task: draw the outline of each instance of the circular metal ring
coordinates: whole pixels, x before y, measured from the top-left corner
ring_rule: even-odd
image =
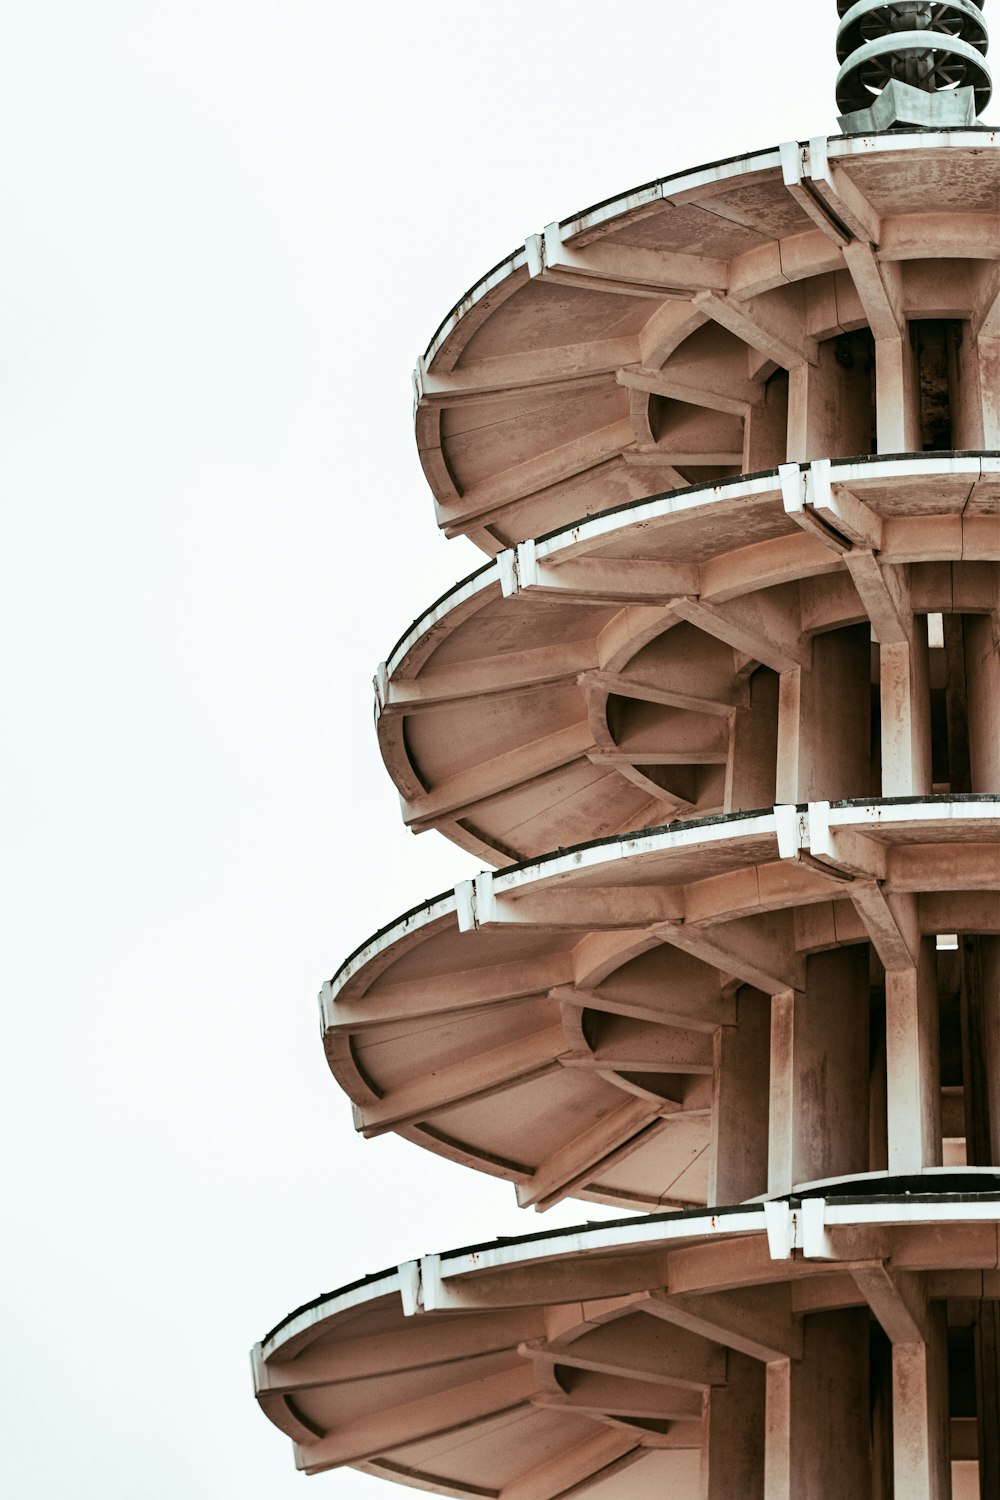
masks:
[[[836,80],[836,99],[842,113],[865,109],[893,78],[906,80],[905,63],[916,61],[920,77],[917,86],[929,92],[949,91],[962,86],[970,86],[975,90],[977,113],[985,108],[993,92],[990,71],[981,53],[976,47],[960,38],[928,31],[912,31],[891,34],[860,45],[843,63]]]
[[[842,19],[838,28],[837,41],[837,61],[842,63],[863,44],[881,37],[897,38],[904,29],[892,23],[899,18],[900,8],[884,0],[854,0],[841,8]],[[928,23],[926,27],[905,27],[906,31],[918,29],[929,36],[956,38],[968,43],[984,55],[988,48],[988,31],[981,5],[974,0],[937,0],[924,6]]]
[[[838,14],[843,17],[858,4],[858,0],[837,0]],[[980,12],[984,11],[987,0],[975,0],[977,7]],[[880,4],[886,4],[891,3],[891,0],[876,0]],[[934,0],[930,0],[930,3],[934,3]]]

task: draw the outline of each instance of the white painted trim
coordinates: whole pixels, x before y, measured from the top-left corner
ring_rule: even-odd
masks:
[[[629,190],[593,208],[583,210],[561,222],[560,229],[563,240],[587,233],[657,201],[671,202],[705,188],[770,171],[782,173],[782,149],[792,143],[785,143],[730,160],[701,166]],[[1000,149],[1000,134],[985,127],[973,130],[906,133],[826,138],[827,156],[833,160],[919,152],[986,151]],[[431,362],[461,321],[487,294],[529,263],[529,251],[523,246],[514,251],[464,294],[436,331],[421,358],[425,369]],[[794,143],[802,148],[813,143]]]
[[[445,619],[464,604],[500,581],[499,567],[495,564],[460,582],[420,616],[400,640],[386,663],[387,677],[391,678],[399,664],[418,641],[428,633],[436,624]]]
[[[376,1280],[331,1293],[329,1297],[307,1308],[282,1325],[268,1338],[259,1345],[262,1359],[266,1362],[294,1339],[313,1328],[318,1329],[334,1317],[380,1299],[400,1290],[402,1267],[387,1272]]]
[[[418,361],[418,369],[422,363],[425,370],[450,335],[467,314],[490,292],[527,264],[526,250],[523,246],[510,253],[491,271],[469,289],[446,317],[432,338],[423,355]]]
[[[936,800],[912,803],[874,802],[862,807],[831,807],[827,804],[813,804],[809,812],[786,807],[767,813],[730,817],[708,825],[692,823],[657,829],[642,834],[584,844],[552,857],[507,870],[485,872],[481,882],[460,882],[453,891],[406,915],[364,945],[320,992],[320,1007],[324,1027],[332,1025],[332,1005],[348,983],[369,964],[384,955],[391,947],[437,921],[460,913],[463,931],[478,925],[477,909],[472,903],[480,888],[488,901],[517,894],[579,872],[606,868],[614,884],[614,867],[652,857],[745,840],[773,839],[776,858],[794,858],[798,850],[812,848],[810,815],[821,815],[826,827],[872,834],[881,828],[911,827],[932,832],[938,827],[975,826],[1000,820],[1000,797],[983,802],[947,802]]]
[[[705,1242],[766,1232],[765,1204],[752,1211],[713,1213],[707,1210],[703,1213],[673,1220],[641,1217],[626,1225],[591,1225],[569,1234],[557,1234],[525,1244],[515,1240],[461,1254],[426,1257],[421,1263],[433,1277],[439,1264],[441,1281],[515,1265],[524,1265],[543,1261],[634,1250],[667,1248],[691,1241]],[[424,1283],[426,1290],[428,1278],[425,1270]]]
[[[454,891],[429,902],[398,920],[378,935],[372,938],[347,961],[320,993],[320,1005],[324,1018],[328,1023],[327,1006],[354,975],[400,940],[439,919],[458,910]]]
[[[732,819],[709,826],[689,825],[653,830],[638,837],[627,837],[568,850],[557,858],[492,874],[495,896],[512,895],[537,881],[546,881],[574,872],[664,853],[725,842],[738,838],[772,837],[778,842],[774,813],[767,813]]]
[[[572,1232],[499,1242],[455,1254],[435,1253],[404,1264],[373,1281],[333,1294],[288,1321],[259,1347],[263,1361],[280,1356],[284,1346],[314,1328],[318,1331],[342,1314],[398,1293],[406,1317],[444,1305],[445,1284],[491,1272],[549,1262],[561,1263],[603,1255],[664,1250],[764,1235],[773,1260],[790,1260],[797,1249],[808,1258],[840,1260],[828,1235],[831,1229],[880,1228],[938,1225],[945,1227],[979,1223],[1000,1223],[1000,1193],[974,1201],[919,1202],[902,1195],[888,1201],[840,1203],[821,1197],[808,1198],[795,1208],[785,1199],[768,1201],[754,1209],[671,1217],[639,1216],[626,1223],[586,1225]],[[837,1179],[844,1189],[881,1174],[868,1174],[864,1177]],[[923,1175],[954,1175],[954,1168]],[[974,1169],[961,1169],[960,1175],[974,1177]]]
[[[773,499],[779,504],[804,490],[805,480],[801,477],[810,471],[807,465],[784,464],[777,472],[752,477],[738,476],[713,486],[674,491],[580,520],[542,540],[530,540],[517,549],[513,549],[478,574],[462,582],[429,609],[412,626],[393,651],[387,663],[388,678],[392,677],[405,657],[424,636],[470,600],[496,586],[516,593],[521,554],[534,565],[557,561],[562,550],[586,542],[610,541],[614,536],[686,512],[706,511],[706,518],[714,506],[741,501]],[[1000,473],[1000,457],[993,455],[953,458],[930,454],[856,462],[817,460],[832,486],[848,486],[870,482],[963,477],[971,487],[983,476]]]

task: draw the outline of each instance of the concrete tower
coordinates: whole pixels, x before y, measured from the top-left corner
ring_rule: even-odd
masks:
[[[990,93],[982,5],[839,2],[841,137],[789,143],[661,180],[546,228],[474,286],[443,321],[416,370],[416,433],[441,528],[473,538],[491,559],[413,626],[377,673],[378,740],[411,829],[436,828],[495,867],[399,920],[348,958],[320,996],[326,1054],[366,1136],[387,1132],[513,1182],[525,1208],[579,1196],[641,1215],[430,1256],[321,1299],[286,1318],[254,1351],[258,1400],[311,1473],[345,1464],[461,1500],[940,1500],[1000,1494],[1000,139],[975,121]]]

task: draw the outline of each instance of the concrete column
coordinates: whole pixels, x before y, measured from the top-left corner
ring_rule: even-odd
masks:
[[[870,1359],[872,1447],[872,1500],[895,1500],[893,1478],[892,1383],[892,1347],[879,1325],[873,1321],[869,1327],[870,1345]]]
[[[876,395],[877,449],[878,453],[919,452],[922,448],[919,407],[919,394],[914,351],[909,338],[882,340],[876,344]]]
[[[929,664],[926,616],[914,616],[912,638],[909,643],[881,645],[880,650],[882,796],[930,795],[932,787]]]
[[[959,325],[954,351],[954,366],[951,372],[951,396],[953,445],[956,450],[979,450],[984,448],[984,410],[980,371],[979,342],[971,338],[968,322]]]
[[[962,945],[963,1056],[965,1077],[968,1158],[970,1166],[1000,1165],[1000,937],[964,938]],[[975,1331],[975,1345],[980,1485],[982,1500],[994,1500],[1000,1493],[1000,1306],[991,1300],[980,1304]]]
[[[836,336],[819,344],[817,365],[802,364],[791,370],[789,382],[788,462],[801,462],[821,457],[847,457],[871,454],[872,448],[872,393],[871,346],[865,334]]]
[[[1000,794],[1000,612],[987,615],[968,615],[964,620],[971,791]]]
[[[733,812],[773,806],[776,800],[776,772],[779,680],[778,674],[767,668],[762,667],[753,673],[749,683],[750,703],[748,707],[737,709],[733,716],[726,773],[725,811]]]
[[[770,1047],[770,997],[750,987],[742,987],[737,998],[737,1025],[720,1027],[715,1034],[714,1075],[708,1197],[712,1206],[741,1202],[767,1192],[768,1177],[769,1061]]]
[[[872,1008],[870,1015],[871,1037],[869,1090],[869,1171],[888,1171],[888,1106],[886,1020],[886,1008],[883,1004]]]
[[[992,1165],[1000,1166],[1000,937],[983,935],[979,940],[981,975],[982,1032],[984,1045],[984,1057],[989,1079],[987,1101]]]
[[[770,1112],[768,1190],[772,1195],[789,1192],[795,1185],[869,1170],[869,1002],[868,947],[862,944],[809,956],[807,963],[806,989],[803,993],[787,992],[772,999]]]
[[[776,799],[780,804],[868,796],[871,792],[871,740],[870,713],[871,649],[869,625],[859,625],[819,635],[813,640],[813,670],[793,669],[781,674],[778,717]]]
[[[980,936],[963,939],[962,1007],[968,1155],[969,1165],[1000,1166],[1000,937]]]
[[[947,670],[946,705],[948,748],[949,782],[952,793],[968,793],[971,789],[971,769],[970,765],[965,627],[965,618],[957,614],[944,614],[943,619],[944,644]]]
[[[727,1378],[725,1387],[713,1387],[708,1396],[703,1431],[700,1500],[764,1500],[765,1395],[766,1377],[764,1364],[731,1350],[727,1357]]]
[[[763,402],[751,408],[745,419],[743,467],[745,473],[754,473],[775,468],[786,461],[788,440],[789,383],[787,372],[777,371],[765,384]]]
[[[765,1500],[867,1500],[873,1491],[869,1422],[869,1316],[866,1309],[817,1314],[804,1320],[804,1354],[800,1361],[783,1360],[767,1365],[765,1480]]]
[[[887,1113],[888,1127],[888,1170],[895,1174],[919,1173],[924,1168],[942,1165],[940,1102],[940,1057],[937,964],[934,937],[923,937],[920,942],[919,960],[913,968],[886,973]]]
[[[1000,338],[981,338],[977,341],[978,347],[980,382],[983,399],[983,447],[988,450],[1000,450]]]
[[[980,1306],[975,1335],[979,1459],[980,1500],[995,1500],[1000,1493],[1000,1305],[995,1301],[984,1301]]]
[[[939,1305],[930,1311],[931,1335],[928,1343],[895,1344],[892,1358],[893,1394],[893,1464],[895,1495],[906,1500],[950,1500],[950,1452],[949,1405],[945,1308]]]

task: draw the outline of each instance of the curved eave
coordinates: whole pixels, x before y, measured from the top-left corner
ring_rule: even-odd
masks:
[[[561,554],[580,543],[627,544],[638,530],[669,523],[673,517],[688,516],[693,521],[713,519],[713,508],[736,503],[782,502],[783,487],[778,469],[738,476],[724,482],[710,482],[640,498],[578,519],[534,540],[539,553],[557,565]],[[953,480],[958,488],[967,480],[969,487],[957,508],[964,510],[981,477],[1000,487],[1000,450],[954,454],[899,454],[831,460],[829,478],[832,485],[874,487],[885,481]],[[501,584],[501,563],[495,561],[482,566],[447,590],[413,622],[392,647],[383,666],[388,679],[401,672],[411,676],[416,662],[437,647],[427,640],[434,627],[442,624],[449,634],[454,628],[460,608]],[[803,474],[812,470],[812,461],[798,466]],[[954,503],[939,513],[954,512]],[[787,534],[795,534],[791,522]]]
[[[603,833],[723,810],[726,717],[743,700],[746,672],[727,651],[726,607],[757,594],[786,627],[789,642],[745,640],[750,656],[778,671],[792,663],[781,650],[808,652],[814,635],[866,620],[872,604],[853,584],[855,556],[876,549],[880,567],[908,577],[914,611],[992,610],[999,582],[982,564],[1000,561],[1000,454],[957,453],[819,461],[652,497],[588,517],[506,553],[437,601],[409,630],[376,674],[377,731],[384,761],[404,801],[404,818],[416,832],[431,826],[490,863],[510,863],[545,848],[575,843],[596,827]],[[641,702],[646,681],[654,704],[673,705],[654,744],[648,733],[632,742],[608,721],[611,695]],[[686,747],[708,767],[694,795],[643,775],[643,748],[683,767]],[[942,562],[962,571],[969,585],[956,592]]]
[[[393,1131],[446,1157],[513,1181],[523,1205],[544,1208],[570,1195],[640,1209],[704,1202],[711,1126],[712,1034],[734,1022],[737,988],[773,995],[802,987],[809,954],[868,941],[887,968],[911,962],[905,933],[867,900],[872,889],[904,902],[918,933],[1000,933],[1000,798],[971,796],[785,807],[599,840],[463,883],[368,943],[321,993],[322,1028],[330,1067],[354,1103],[356,1128],[371,1136]]]
[[[710,186],[747,179],[781,169],[781,147],[771,147],[683,170],[629,190],[559,220],[559,226],[569,238],[595,231],[660,201],[679,199]],[[900,130],[882,135],[863,134],[827,138],[826,144],[830,157],[837,161],[935,149],[994,150],[1000,148],[999,132],[979,123],[972,127],[942,131]],[[528,265],[526,248],[520,245],[471,286],[440,323],[424,350],[423,360],[429,367],[455,332],[461,329],[464,320],[490,293]],[[788,143],[804,149],[808,142]]]
[[[294,1438],[296,1465],[310,1474],[348,1464],[418,1487],[460,1497],[519,1495],[529,1473],[539,1495],[576,1491],[628,1496],[638,1479],[690,1500],[698,1494],[699,1465],[713,1389],[726,1383],[732,1349],[756,1366],[801,1353],[802,1318],[826,1311],[864,1310],[883,1320],[899,1315],[881,1292],[901,1273],[927,1301],[996,1297],[1000,1200],[995,1173],[964,1172],[905,1182],[887,1178],[858,1193],[834,1185],[811,1197],[698,1214],[662,1215],[510,1240],[422,1258],[364,1285],[333,1294],[286,1320],[253,1353],[257,1397],[272,1421]],[[768,1329],[743,1311],[767,1286],[773,1311]]]
[[[444,530],[469,535],[490,554],[560,520],[670,484],[675,487],[748,465],[738,428],[717,414],[739,412],[772,371],[815,359],[815,342],[870,323],[877,338],[886,337],[886,302],[870,296],[874,266],[893,265],[892,316],[977,318],[997,245],[995,134],[978,129],[835,138],[786,145],[657,180],[550,226],[483,278],[451,313],[418,363],[416,377],[418,445]],[[966,276],[949,278],[954,305],[942,312],[920,268],[902,272],[909,262],[941,260],[979,262]],[[648,396],[664,383],[680,425],[664,436],[651,415]],[[716,325],[716,355],[695,354],[692,335]],[[839,314],[829,315],[837,272],[841,274]],[[796,288],[811,286],[809,306],[798,305]],[[703,410],[722,394],[711,423]]]

